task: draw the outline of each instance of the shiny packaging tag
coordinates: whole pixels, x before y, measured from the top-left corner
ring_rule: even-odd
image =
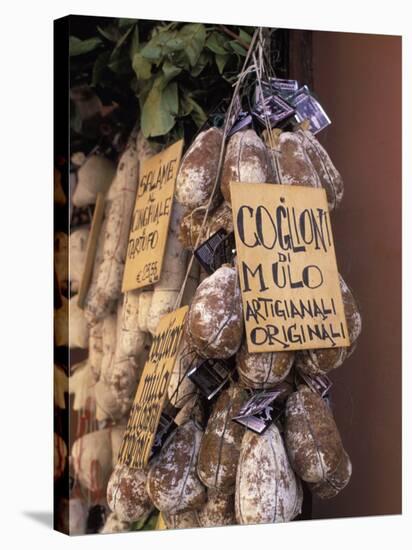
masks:
[[[295,109],[295,116],[298,123],[308,120],[310,124],[310,131],[314,134],[316,134],[332,123],[330,119],[321,105],[311,94],[307,86],[303,86],[288,100]]]
[[[232,263],[235,253],[235,244],[234,233],[232,232],[228,234],[224,229],[220,229],[195,250],[194,254],[196,258],[205,271],[210,275],[211,274],[224,264]]]
[[[299,84],[297,80],[286,79],[276,78],[272,78],[267,81],[262,81],[262,88],[264,96],[276,94],[287,100],[288,98],[292,96],[297,92],[299,88]],[[255,102],[259,104],[261,95],[260,87],[257,84],[255,95]]]
[[[271,87],[282,97],[286,99],[295,93],[299,88],[299,84],[297,80],[287,79],[275,78],[271,78],[270,83]]]
[[[226,384],[234,367],[234,362],[229,360],[217,359],[207,359],[199,362],[188,372],[187,376],[200,390],[203,395],[210,401]]]
[[[310,376],[300,371],[299,370],[299,375],[310,388],[314,393],[318,393],[322,398],[326,398],[328,393],[331,388],[333,384],[329,377],[325,376],[327,375]]]
[[[293,107],[280,97],[275,95],[267,97],[256,105],[253,113],[259,122],[264,126],[266,126],[266,121],[268,121],[271,127],[275,127],[280,122],[292,116],[295,111]]]
[[[232,418],[232,420],[261,435],[269,425],[279,418],[283,411],[283,410],[279,405],[274,402],[281,392],[275,390],[273,391],[266,391],[260,392],[252,396],[240,409],[238,415]]]
[[[163,445],[166,439],[175,428],[177,428],[177,425],[172,417],[165,413],[162,413],[159,422],[154,441],[149,458],[150,460],[159,452]]]
[[[245,111],[241,111],[233,126],[228,134],[228,137],[239,131],[244,128],[249,127],[252,122],[252,116],[249,112]]]

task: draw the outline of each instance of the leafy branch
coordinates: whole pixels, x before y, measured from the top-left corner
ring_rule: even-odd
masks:
[[[249,27],[232,27],[190,23],[163,22],[128,19],[115,19],[96,26],[95,35],[81,38],[75,35],[70,37],[71,75],[73,83],[80,82],[94,88],[97,94],[114,94],[116,102],[128,101],[135,105],[143,133],[147,137],[165,141],[189,133],[193,133],[206,121],[206,113],[221,99],[230,95],[231,85],[236,77],[248,48],[254,29]]]

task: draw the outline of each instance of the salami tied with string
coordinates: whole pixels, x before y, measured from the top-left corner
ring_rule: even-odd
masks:
[[[186,336],[188,345],[202,357],[207,358],[227,358],[235,354],[241,345],[243,330],[242,304],[236,269],[227,265],[223,265],[199,285],[192,302],[188,315],[186,327]]]

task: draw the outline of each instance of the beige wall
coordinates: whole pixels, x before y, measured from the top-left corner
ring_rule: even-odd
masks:
[[[355,354],[331,376],[335,384],[332,395],[335,415],[345,445],[353,461],[353,476],[350,485],[333,501],[313,501],[313,518],[388,514],[401,513],[401,39],[396,37],[342,33],[313,32],[313,67],[314,89],[332,120],[333,124],[321,133],[320,138],[343,176],[345,184],[345,195],[340,210],[331,215],[340,270],[357,297],[362,311],[363,331]]]

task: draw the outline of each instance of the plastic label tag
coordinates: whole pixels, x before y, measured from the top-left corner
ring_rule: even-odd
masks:
[[[207,359],[201,361],[190,370],[187,375],[190,380],[198,387],[203,395],[210,401],[225,385],[228,381],[231,373],[234,367],[234,362],[221,359]]]
[[[220,229],[195,250],[194,254],[196,258],[208,274],[211,274],[224,264],[227,263],[232,263],[235,253],[235,240],[233,232],[228,234],[224,229]]]
[[[283,409],[273,402],[282,393],[278,391],[264,391],[253,395],[241,408],[237,416],[232,418],[232,420],[244,426],[258,434],[262,434],[270,424],[274,422],[282,414]]]
[[[275,126],[280,122],[294,115],[295,109],[279,96],[272,95],[259,102],[255,107],[254,114],[260,123],[265,126],[266,124],[266,120],[268,120],[271,127]]]
[[[295,95],[289,98],[289,102],[295,107],[295,116],[298,123],[305,121],[303,120],[308,120],[310,124],[310,131],[314,134],[316,134],[332,123],[330,119],[321,105],[311,94],[307,86],[304,86],[299,89]]]
[[[177,427],[177,425],[172,417],[165,413],[162,413],[160,417],[159,423],[154,440],[151,452],[149,456],[149,461],[159,452],[164,443],[167,438]]]

